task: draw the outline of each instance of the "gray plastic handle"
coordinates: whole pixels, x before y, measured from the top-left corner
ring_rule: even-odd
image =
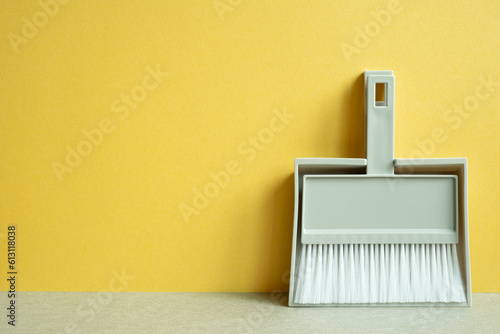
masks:
[[[395,100],[395,78],[392,71],[366,71],[364,75],[365,77],[365,127],[367,170],[367,175],[394,175],[394,169],[393,165],[394,155],[394,122]],[[376,84],[380,84],[384,87],[385,97],[383,101],[376,102]]]

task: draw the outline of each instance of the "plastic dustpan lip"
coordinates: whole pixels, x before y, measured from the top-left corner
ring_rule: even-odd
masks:
[[[299,167],[299,166],[303,167],[310,166],[326,166],[339,167],[343,166],[354,167],[367,167],[367,159],[363,158],[295,158],[295,168]]]

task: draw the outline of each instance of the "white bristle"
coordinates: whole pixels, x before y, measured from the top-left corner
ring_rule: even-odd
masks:
[[[308,245],[302,247],[296,274],[296,284],[293,291],[295,304],[336,304],[379,303],[465,303],[465,290],[459,267],[456,245],[444,244],[378,244]]]

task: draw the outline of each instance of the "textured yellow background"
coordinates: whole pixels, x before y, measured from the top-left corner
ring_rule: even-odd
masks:
[[[290,263],[293,201],[293,165],[295,157],[364,157],[363,84],[361,77],[364,70],[392,69],[396,77],[396,157],[467,157],[469,162],[469,202],[473,292],[500,292],[499,164],[500,92],[499,44],[500,8],[499,1],[411,1],[407,2],[365,1],[332,5],[331,1],[134,1],[73,1],[44,9],[51,15],[40,14],[44,7],[36,1],[3,1],[0,5],[0,253],[0,272],[7,272],[5,239],[8,225],[17,225],[18,289],[33,291],[90,291],[111,289],[133,291],[267,291],[285,288]],[[93,151],[69,168],[66,159],[69,149],[77,149]],[[223,188],[211,184],[211,174],[230,169],[232,173]],[[89,148],[82,130],[110,129]],[[194,197],[206,187],[213,198]],[[147,68],[163,72],[154,80]],[[133,92],[140,102],[125,102]],[[435,131],[444,133],[444,138],[432,138]],[[285,122],[274,116],[285,112]]]

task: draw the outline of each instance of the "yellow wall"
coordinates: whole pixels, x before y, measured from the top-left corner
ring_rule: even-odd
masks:
[[[22,1],[3,1],[0,5],[0,207],[0,271],[7,271],[5,243],[8,225],[17,225],[18,289],[33,291],[91,291],[108,289],[134,291],[267,291],[284,288],[290,263],[293,201],[293,166],[295,157],[363,157],[363,70],[392,69],[396,77],[396,157],[467,157],[469,162],[469,200],[473,292],[500,291],[499,166],[500,91],[499,44],[499,1],[364,1],[334,5],[329,1],[206,1],[71,1],[55,6],[53,1]],[[446,138],[437,142],[431,135],[435,129],[442,129]],[[213,198],[195,197],[197,191],[208,191]],[[67,152],[74,150],[88,154],[80,159]],[[84,133],[92,133],[94,144],[89,144]],[[211,184],[214,174],[222,186]],[[6,280],[1,280],[0,288],[7,289]]]

